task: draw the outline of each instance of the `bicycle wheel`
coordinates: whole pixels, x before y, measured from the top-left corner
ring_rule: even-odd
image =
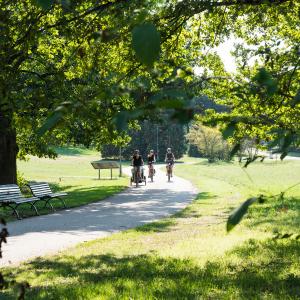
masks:
[[[170,182],[171,176],[171,168],[169,165],[167,168],[168,182]]]
[[[154,171],[152,167],[150,170],[150,177],[152,183],[153,181],[153,179]]]
[[[135,175],[135,179],[136,187],[138,187],[139,179],[137,173]]]

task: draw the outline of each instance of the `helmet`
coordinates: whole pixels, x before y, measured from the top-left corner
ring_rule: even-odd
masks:
[[[150,150],[150,153],[154,153],[154,150]]]
[[[139,154],[139,150],[134,150],[134,154]]]
[[[167,152],[171,152],[171,148],[167,148]]]

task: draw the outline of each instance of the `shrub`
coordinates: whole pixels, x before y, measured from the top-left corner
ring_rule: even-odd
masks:
[[[229,151],[230,153],[230,147],[228,143],[224,140],[220,132],[217,128],[213,128],[207,127],[198,122],[197,122],[192,125],[189,132],[186,136],[187,139],[191,144],[196,146],[200,153],[202,153],[204,157],[208,158],[208,162],[213,162],[217,160],[230,160]]]

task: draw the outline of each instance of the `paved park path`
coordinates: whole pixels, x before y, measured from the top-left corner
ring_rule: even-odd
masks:
[[[153,183],[147,181],[147,186],[131,187],[120,193],[101,201],[76,208],[63,210],[47,215],[29,218],[17,221],[11,222],[7,225],[10,235],[8,239],[8,243],[3,245],[3,257],[0,261],[0,266],[15,264],[29,259],[47,254],[53,254],[78,243],[107,236],[113,233],[145,224],[173,214],[186,206],[195,198],[197,191],[190,182],[175,176],[169,184],[167,178],[162,171],[158,170]],[[126,172],[130,172],[127,168]]]

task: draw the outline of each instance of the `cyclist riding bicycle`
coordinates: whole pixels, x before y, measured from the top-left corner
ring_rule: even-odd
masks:
[[[144,162],[141,155],[139,154],[139,150],[135,150],[132,159],[133,172],[136,171],[137,173],[138,178],[141,179],[143,175],[143,171],[142,167],[144,164]]]
[[[173,177],[173,167],[175,159],[174,155],[171,151],[171,148],[167,148],[167,152],[165,157],[165,161],[167,164],[166,168],[167,170],[168,171],[169,164],[170,165],[171,171],[171,177]],[[166,175],[168,176],[168,172],[167,173]]]
[[[151,171],[153,171],[152,177],[155,174],[155,171],[153,167],[154,162],[156,161],[155,158],[154,150],[150,150],[150,151],[147,157],[148,163],[148,178],[150,178],[151,176]]]

